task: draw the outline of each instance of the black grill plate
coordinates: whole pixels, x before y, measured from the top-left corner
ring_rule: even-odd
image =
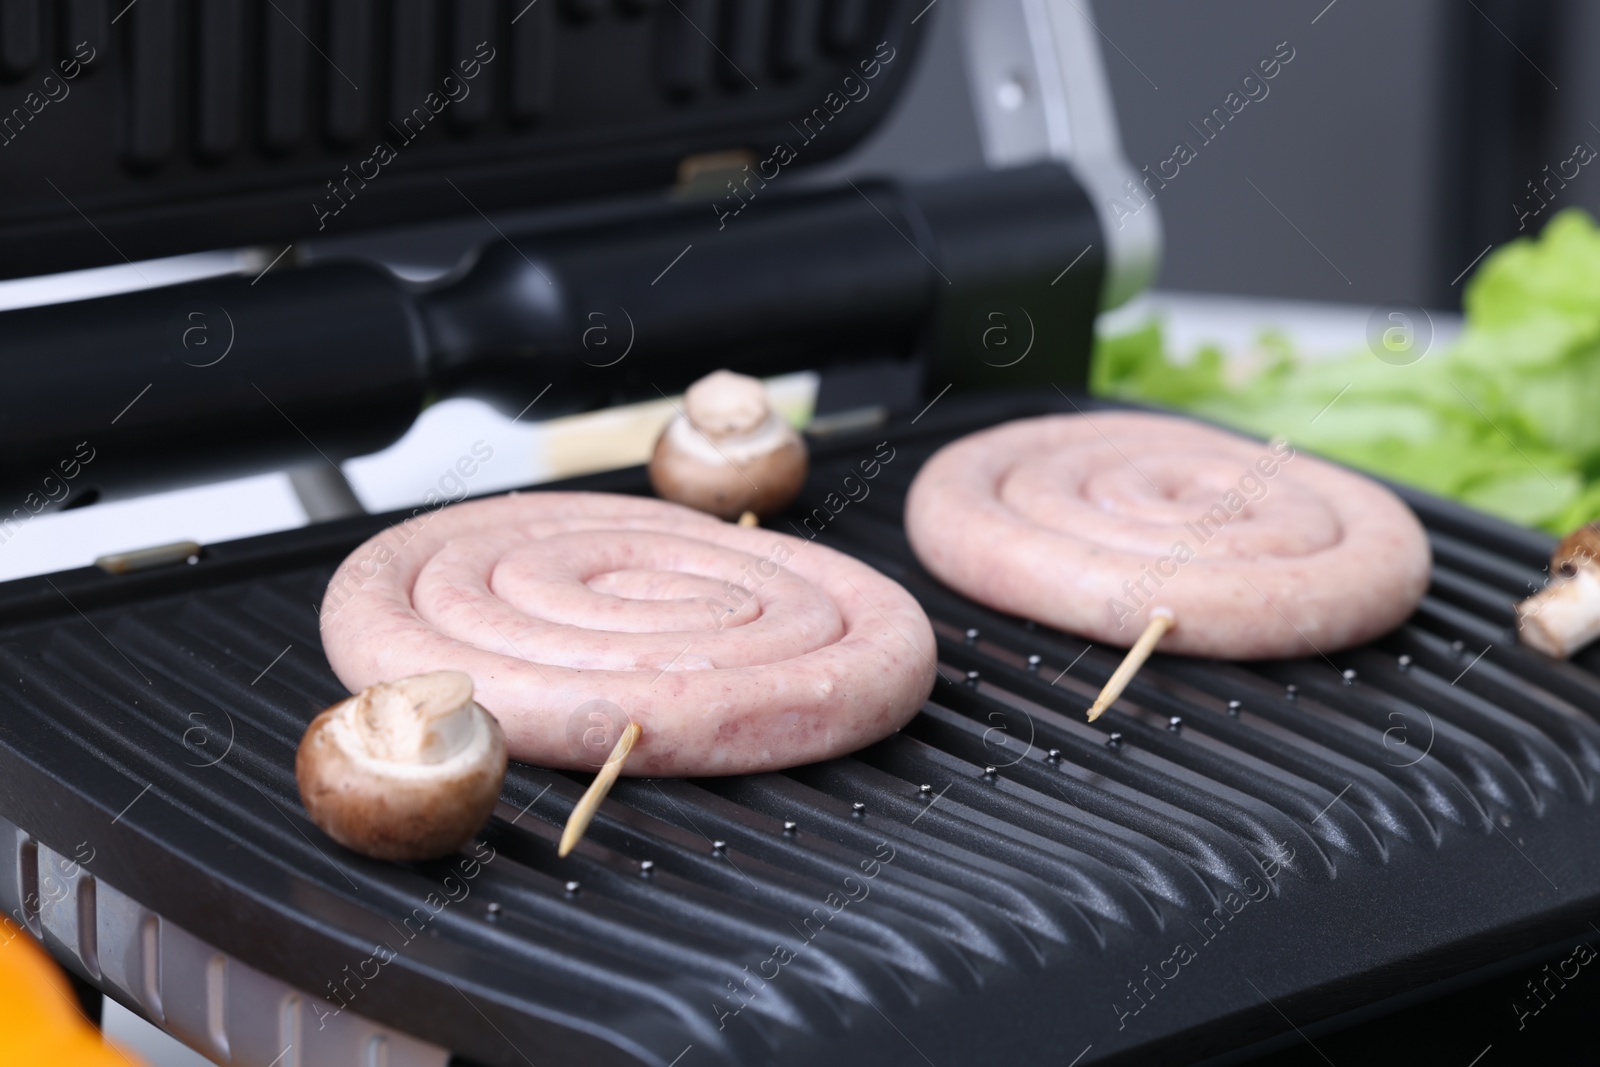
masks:
[[[943,675],[925,712],[899,735],[847,758],[778,774],[717,780],[622,782],[574,858],[558,862],[553,846],[583,778],[514,765],[469,897],[442,910],[349,1008],[486,1064],[638,1063],[727,1064],[1179,1063],[1234,1050],[1549,945],[1583,927],[1600,894],[1600,817],[1592,800],[1600,764],[1600,683],[1593,655],[1557,664],[1515,644],[1511,604],[1541,580],[1550,540],[1410,492],[1437,554],[1433,587],[1414,619],[1379,642],[1330,657],[1252,666],[1157,656],[1115,711],[1087,726],[1081,713],[1118,658],[1114,651],[983,609],[937,585],[912,560],[900,524],[904,492],[919,466],[940,443],[1003,419],[1054,409],[1039,398],[946,398],[915,422],[815,444],[814,473],[792,519],[906,584],[935,619]],[[209,547],[198,565],[117,578],[87,569],[0,585],[0,814],[59,852],[90,842],[93,874],[226,952],[306,991],[321,992],[386,940],[459,863],[395,866],[342,851],[304,817],[291,773],[296,742],[311,716],[344,694],[320,652],[314,608],[337,561],[394,515],[362,518]],[[644,493],[646,478],[637,469],[568,483],[568,487]],[[883,441],[895,451],[866,493],[844,481]]]

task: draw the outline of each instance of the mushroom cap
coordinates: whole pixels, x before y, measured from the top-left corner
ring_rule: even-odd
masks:
[[[498,798],[508,764],[504,735],[496,719],[472,700],[472,679],[459,671],[442,671],[375,685],[326,709],[312,721],[301,741],[296,760],[296,776],[303,803],[314,822],[343,846],[378,859],[409,861],[444,856],[462,847],[486,822]]]
[[[760,452],[727,447],[715,437],[708,442],[681,417],[674,419],[658,440],[648,469],[653,489],[660,497],[733,522],[748,510],[764,518],[782,511],[798,494],[808,471],[808,456],[803,440],[776,415],[769,416],[782,433],[760,433],[774,440]]]
[[[1600,523],[1590,523],[1575,530],[1563,539],[1552,554],[1550,572],[1553,578],[1572,578],[1582,566],[1600,561]]]
[[[670,422],[658,439],[649,468],[653,488],[660,497],[733,521],[748,510],[766,518],[784,509],[801,490],[808,468],[807,449],[801,437],[770,408],[764,385],[757,379],[721,369],[692,384],[685,394],[684,411]]]

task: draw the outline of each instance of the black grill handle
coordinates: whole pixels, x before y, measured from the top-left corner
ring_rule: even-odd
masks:
[[[0,487],[30,512],[88,488],[126,492],[307,462],[336,461],[382,448],[405,431],[430,395],[479,395],[514,413],[550,384],[541,417],[675,391],[719,366],[765,375],[887,358],[922,361],[930,391],[1056,382],[1065,388],[1083,385],[1103,273],[1096,215],[1071,173],[1056,164],[1039,165],[920,183],[872,182],[783,196],[757,192],[736,216],[721,206],[657,202],[610,222],[496,238],[463,275],[421,290],[374,266],[344,262],[206,281],[0,314],[0,363],[9,371],[0,398]],[[1090,251],[1064,276],[1059,272],[1086,247]]]

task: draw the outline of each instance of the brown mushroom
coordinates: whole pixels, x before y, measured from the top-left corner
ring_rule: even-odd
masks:
[[[794,499],[804,482],[808,465],[806,447],[800,436],[772,409],[764,386],[758,379],[720,369],[692,384],[686,392],[682,411],[668,425],[659,438],[649,468],[652,485],[660,497],[733,521],[747,511],[766,518],[778,513]]]
[[[1521,642],[1555,657],[1565,658],[1600,636],[1600,522],[1580,528],[1562,541],[1553,554],[1550,567],[1551,580],[1545,589],[1517,604],[1518,624]]]
[[[486,822],[499,795],[508,764],[504,734],[494,717],[473,701],[473,682],[467,674],[444,670],[375,685],[325,710],[312,721],[301,741],[296,759],[296,777],[304,806],[315,823],[342,846],[379,859],[407,861],[445,856],[464,845]]]

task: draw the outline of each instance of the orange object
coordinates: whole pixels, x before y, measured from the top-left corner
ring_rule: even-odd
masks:
[[[65,975],[34,940],[9,920],[0,919],[0,1064],[55,1067],[139,1067],[139,1061],[103,1041],[99,1030],[86,1018]]]

